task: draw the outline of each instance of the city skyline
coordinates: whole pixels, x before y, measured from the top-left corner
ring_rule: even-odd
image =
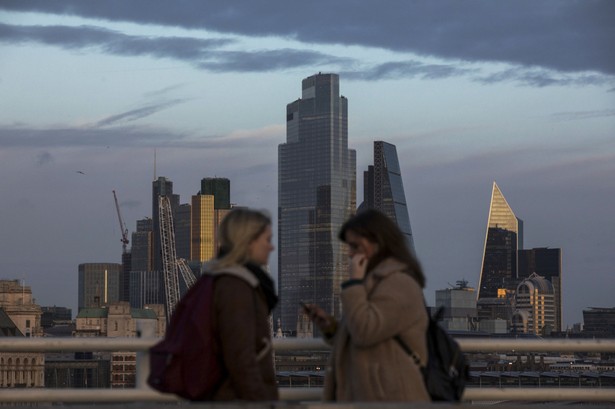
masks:
[[[198,190],[201,177],[229,177],[234,203],[268,210],[277,224],[277,145],[285,140],[285,104],[297,97],[297,81],[319,72],[338,73],[349,104],[348,145],[357,152],[357,175],[370,164],[373,140],[384,140],[397,146],[416,250],[427,277],[426,299],[432,305],[435,291],[464,278],[478,287],[490,188],[496,179],[514,210],[527,223],[525,248],[553,247],[562,249],[564,326],[581,321],[583,307],[612,307],[615,221],[611,214],[615,196],[615,62],[611,48],[615,4],[608,1],[582,2],[557,1],[473,2],[461,8],[451,1],[412,2],[387,9],[375,2],[328,4],[324,14],[318,4],[182,3],[183,7],[162,2],[94,3],[69,0],[46,2],[5,0],[0,5],[0,186],[5,195],[0,205],[3,233],[0,237],[0,277],[25,279],[41,305],[63,305],[77,310],[77,265],[92,262],[120,262],[122,248],[112,191],[116,190],[124,219],[130,231],[152,211],[151,182],[161,175],[171,179],[184,204]],[[362,179],[357,178],[357,199],[362,197]],[[271,266],[275,276],[277,256],[273,253]]]

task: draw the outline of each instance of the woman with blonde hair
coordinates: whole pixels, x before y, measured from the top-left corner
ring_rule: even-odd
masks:
[[[214,287],[214,330],[217,338],[216,342],[223,368],[224,380],[214,395],[214,400],[221,401],[237,400],[254,401],[271,401],[279,399],[273,362],[269,316],[277,301],[272,278],[261,268],[268,264],[269,254],[273,251],[271,221],[270,217],[263,212],[244,208],[235,208],[226,215],[219,228],[219,237],[220,247],[218,257],[204,267],[204,273],[216,276]]]

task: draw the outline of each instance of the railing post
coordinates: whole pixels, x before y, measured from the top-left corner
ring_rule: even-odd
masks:
[[[147,383],[147,378],[150,371],[149,358],[149,354],[148,350],[142,350],[137,352],[136,361],[136,365],[135,388],[143,390],[151,389]],[[151,325],[145,325],[141,322],[137,322],[137,336],[140,338],[155,338],[155,328]]]

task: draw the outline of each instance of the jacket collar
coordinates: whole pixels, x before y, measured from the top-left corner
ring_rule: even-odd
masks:
[[[372,270],[366,275],[365,280],[365,285],[368,292],[376,286],[378,282],[394,273],[398,272],[407,271],[407,266],[403,263],[393,258],[387,258],[382,261]]]
[[[239,265],[236,265],[225,267],[216,268],[215,265],[209,263],[203,266],[203,274],[207,274],[216,276],[226,274],[234,276],[242,279],[247,282],[250,286],[254,288],[258,286],[259,282],[257,278],[253,273],[243,266]]]

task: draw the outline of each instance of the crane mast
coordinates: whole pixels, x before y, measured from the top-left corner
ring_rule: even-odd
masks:
[[[181,258],[177,258],[176,251],[175,238],[172,211],[171,205],[167,196],[159,196],[159,216],[163,273],[163,277],[166,301],[167,321],[170,321],[171,316],[180,297],[179,280],[179,273],[188,289],[196,282],[196,277],[188,265],[185,259]]]
[[[167,322],[169,322],[176,305],[180,297],[177,262],[174,232],[172,212],[170,201],[166,196],[159,196],[159,217],[162,259],[163,273],[166,303]]]
[[[122,237],[121,241],[122,243],[123,253],[125,254],[127,251],[127,246],[129,242],[128,235],[128,230],[122,218],[119,205],[117,198],[117,196],[115,190],[113,190],[113,194],[117,213],[120,226],[120,229]]]

